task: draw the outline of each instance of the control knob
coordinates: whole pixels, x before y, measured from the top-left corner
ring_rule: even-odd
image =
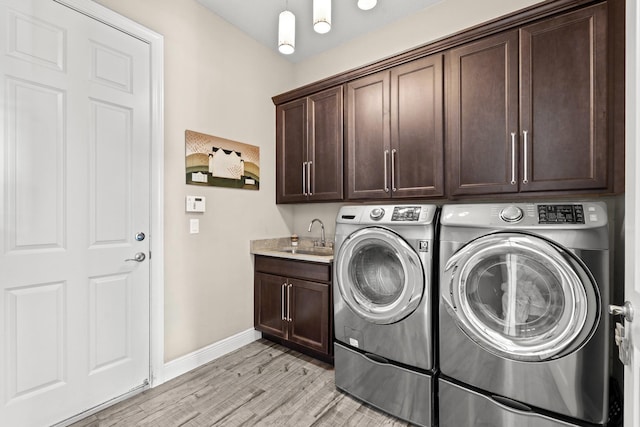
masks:
[[[524,215],[523,210],[515,206],[509,206],[501,210],[500,214],[500,218],[506,222],[512,223],[518,221],[522,219]]]
[[[370,218],[374,220],[379,220],[383,217],[385,212],[384,209],[380,208],[376,208],[372,209],[370,214]]]

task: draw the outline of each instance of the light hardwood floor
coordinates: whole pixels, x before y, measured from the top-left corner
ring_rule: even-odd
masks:
[[[405,426],[411,425],[376,410],[336,390],[333,367],[329,365],[266,340],[259,340],[157,387],[144,392],[75,423],[71,427],[138,426],[170,427],[233,426]]]

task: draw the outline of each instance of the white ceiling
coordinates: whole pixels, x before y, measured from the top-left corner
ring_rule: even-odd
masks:
[[[366,11],[360,10],[357,6],[357,0],[332,0],[332,27],[330,33],[320,34],[314,32],[312,26],[312,0],[197,0],[219,16],[261,43],[277,52],[278,22],[279,13],[288,8],[296,17],[295,53],[288,55],[281,55],[292,62],[299,62],[369,32],[382,27],[393,22],[443,0],[380,0],[374,9]]]

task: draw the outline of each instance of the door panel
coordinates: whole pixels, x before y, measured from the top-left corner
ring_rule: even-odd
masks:
[[[447,142],[450,158],[450,195],[518,192],[516,156],[514,156],[518,141],[518,35],[515,30],[481,40],[452,50],[448,57],[449,82],[447,127],[448,131]]]
[[[391,148],[396,150],[391,157],[392,171],[392,197],[440,196],[444,194],[444,173],[443,166],[444,162],[443,99],[443,55],[432,55],[432,56],[411,62],[402,66],[394,67],[391,71]]]
[[[64,283],[48,283],[5,290],[6,300],[7,335],[6,339],[7,369],[6,373],[7,397],[10,402],[15,399],[26,399],[47,390],[64,386],[66,379],[66,368],[64,362],[67,358],[67,350],[64,343],[66,333],[64,303],[66,295]],[[45,359],[40,356],[49,355]]]
[[[306,183],[303,179],[305,164],[307,155],[306,145],[307,102],[306,98],[281,105],[276,108],[276,125],[277,129],[276,144],[278,164],[283,166],[277,172],[277,203],[293,202],[306,200]]]
[[[255,272],[255,299],[254,304],[256,329],[271,335],[283,338],[286,338],[286,331],[287,325],[284,319],[287,315],[287,306],[286,293],[287,279],[283,277],[262,273]]]
[[[0,330],[10,332],[0,340],[0,383],[9,385],[0,389],[0,423],[14,426],[51,425],[146,385],[149,376],[149,239],[135,240],[137,231],[149,235],[150,101],[150,48],[146,43],[50,0],[0,0],[0,30],[6,36],[6,55],[0,56],[0,95],[5,113],[0,122],[5,137],[0,148],[0,223],[7,226],[0,228],[0,306],[8,308],[0,317]],[[138,251],[148,257],[144,262],[129,261]]]
[[[90,169],[90,203],[92,214],[90,218],[90,229],[92,234],[91,245],[106,245],[127,243],[127,238],[131,233],[129,218],[130,207],[128,203],[131,196],[131,169],[127,165],[133,165],[132,152],[132,121],[131,110],[123,107],[110,105],[103,102],[91,101],[91,136],[89,142],[91,152],[89,156]],[[119,173],[111,172],[119,169]]]
[[[310,167],[311,191],[310,200],[341,200],[343,196],[343,94],[342,85],[310,96],[308,100],[308,116],[309,121],[307,159],[312,162]]]
[[[50,68],[59,71],[66,71],[65,42],[65,30],[51,22],[44,21],[18,10],[8,10],[6,15],[8,27],[7,38],[7,53],[11,56],[33,64]]]
[[[292,286],[289,295],[290,300],[289,305],[291,312],[289,316],[291,320],[289,332],[289,340],[325,353],[329,353],[329,333],[327,330],[329,323],[329,285],[295,279],[289,279],[289,282]]]
[[[65,215],[64,205],[57,201],[66,195],[63,183],[64,160],[61,154],[66,146],[63,140],[64,125],[63,120],[63,108],[65,97],[62,90],[41,86],[33,83],[7,78],[7,129],[6,150],[8,158],[15,160],[8,165],[7,179],[14,184],[9,187],[6,209],[10,226],[8,230],[8,250],[29,251],[64,247],[63,238],[63,227]]]
[[[607,94],[607,51],[607,4],[602,4],[528,26],[521,29],[521,92],[520,107],[522,132],[527,131],[527,141],[522,153],[522,168],[521,191],[565,190],[607,188],[607,121],[606,116]]]
[[[89,374],[94,374],[101,370],[109,369],[112,365],[132,358],[132,337],[128,329],[127,318],[131,317],[133,308],[130,303],[132,283],[126,275],[114,275],[105,277],[91,278],[89,286],[89,303],[91,308],[89,322]]]
[[[388,179],[390,171],[390,137],[389,96],[390,75],[388,71],[379,73],[356,80],[347,84],[347,100],[346,121],[348,154],[347,159],[348,180],[346,186],[348,199],[371,198],[387,198],[391,197]]]

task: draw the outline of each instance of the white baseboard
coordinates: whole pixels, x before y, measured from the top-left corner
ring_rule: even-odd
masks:
[[[244,331],[186,355],[165,363],[163,369],[163,382],[168,381],[231,352],[236,350],[261,338],[262,334],[254,329],[249,329]],[[156,383],[152,386],[160,385],[160,383]]]

